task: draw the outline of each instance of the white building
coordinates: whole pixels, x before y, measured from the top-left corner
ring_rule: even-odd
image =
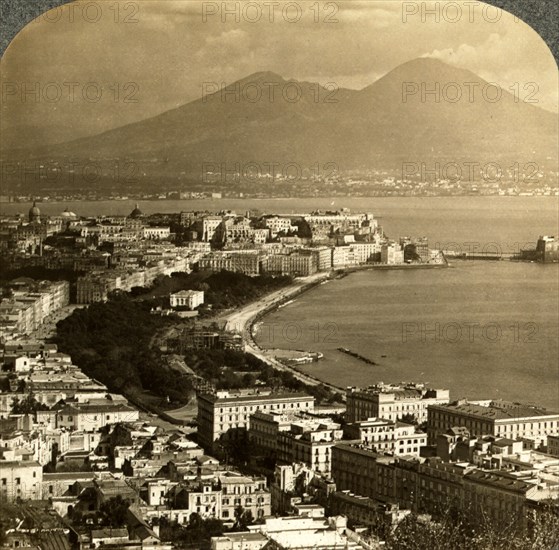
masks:
[[[191,310],[195,309],[195,308],[204,303],[204,291],[185,290],[170,295],[170,303],[171,307],[175,308],[180,307],[186,307]]]

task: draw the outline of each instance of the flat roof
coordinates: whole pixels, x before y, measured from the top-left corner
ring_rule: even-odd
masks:
[[[494,420],[502,420],[551,416],[559,416],[559,413],[547,410],[543,408],[522,404],[502,402],[492,402],[486,406],[475,403],[468,402],[466,403],[456,403],[435,405],[429,407],[435,409],[443,409],[448,411],[476,416]]]
[[[313,396],[303,393],[298,393],[273,394],[263,395],[255,394],[243,395],[245,394],[237,395],[231,395],[227,397],[218,397],[217,395],[209,394],[202,394],[198,397],[214,403],[230,403],[246,401],[271,401],[269,402],[293,399],[305,399],[314,400]]]

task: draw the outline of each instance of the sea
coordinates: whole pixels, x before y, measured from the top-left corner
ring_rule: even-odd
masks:
[[[258,326],[257,340],[262,347],[319,351],[325,355],[320,361],[299,368],[323,380],[342,387],[408,381],[451,390],[451,398],[489,399],[493,398],[532,403],[559,411],[559,266],[503,261],[475,260],[452,260],[448,269],[370,270],[354,273],[319,286],[265,317]],[[194,210],[233,210],[240,214],[248,210],[285,214],[345,208],[373,213],[388,236],[396,239],[403,236],[426,236],[432,248],[496,255],[533,247],[539,235],[559,235],[559,197],[531,197],[473,196],[469,197],[435,197],[239,199],[164,201],[139,201],[139,207],[145,214]],[[79,215],[128,214],[137,201],[42,202],[38,205],[44,214],[55,215],[67,208]],[[26,212],[30,205],[21,203],[0,204],[0,214]],[[337,349],[346,348],[369,359],[367,363]]]
[[[452,197],[336,197],[261,199],[227,199],[169,200],[145,201],[123,200],[53,202],[38,202],[41,211],[49,215],[56,215],[67,209],[81,216],[114,215],[130,214],[137,201],[141,210],[147,214],[187,211],[209,211],[232,210],[242,215],[249,210],[256,210],[267,213],[298,214],[318,210],[333,210],[348,208],[353,211],[364,211],[372,213],[388,236],[396,239],[403,236],[426,236],[432,247],[466,252],[473,249],[482,253],[515,252],[520,248],[534,245],[538,235],[547,234],[555,235],[559,233],[559,197],[529,196],[458,196]],[[0,203],[0,214],[28,213],[31,203]]]

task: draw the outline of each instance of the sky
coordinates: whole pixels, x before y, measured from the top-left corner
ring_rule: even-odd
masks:
[[[43,15],[28,25],[13,40],[0,61],[2,143],[17,146],[38,142],[58,142],[93,134],[158,114],[198,98],[207,83],[227,84],[259,71],[272,71],[284,77],[323,83],[333,82],[339,87],[362,89],[402,63],[418,57],[434,57],[472,71],[483,78],[538,101],[538,105],[552,111],[558,111],[558,69],[550,50],[536,32],[512,15],[481,3],[439,2],[439,11],[434,13],[435,3],[373,0],[328,2],[275,0],[254,2],[226,2],[232,13],[225,14],[222,1],[174,0],[101,0],[94,2],[77,1]]]

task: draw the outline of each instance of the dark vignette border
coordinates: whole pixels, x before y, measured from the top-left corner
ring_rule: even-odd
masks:
[[[515,15],[536,30],[547,44],[559,64],[559,2],[555,0],[482,0],[487,3],[503,9]],[[68,3],[68,0],[0,0],[0,56],[4,53],[8,45],[19,31],[28,23],[40,15],[57,6]]]

